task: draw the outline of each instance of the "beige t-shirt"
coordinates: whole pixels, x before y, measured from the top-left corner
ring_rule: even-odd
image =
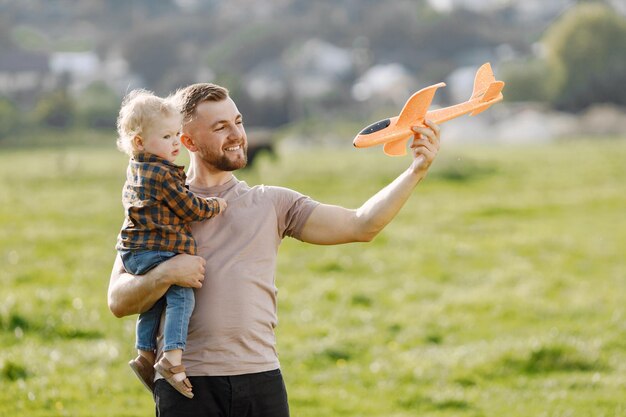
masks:
[[[188,376],[234,375],[261,372],[276,369],[279,365],[275,344],[274,328],[277,324],[277,289],[275,283],[276,256],[282,239],[287,236],[299,239],[302,227],[318,203],[306,196],[286,188],[271,186],[249,186],[233,177],[228,183],[219,186],[207,188],[190,186],[191,191],[201,197],[221,197],[227,200],[228,206],[224,212],[214,218],[200,222],[192,223],[192,232],[198,246],[198,255],[207,259],[205,280],[201,289],[195,289],[195,308],[190,319],[186,349],[183,355],[183,362]],[[158,343],[160,355],[162,346],[162,338],[159,334]]]

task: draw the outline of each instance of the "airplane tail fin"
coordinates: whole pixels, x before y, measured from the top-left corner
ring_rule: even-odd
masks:
[[[491,67],[490,63],[485,63],[478,69],[476,75],[475,75],[473,91],[470,100],[474,100],[480,98],[486,91],[491,83],[495,82],[496,80]]]
[[[483,96],[480,100],[480,102],[485,102],[485,104],[478,107],[473,111],[469,114],[472,116],[476,115],[488,109],[492,105],[502,100],[503,96],[501,92],[505,84],[504,82],[500,81],[492,82]]]
[[[470,100],[477,100],[486,104],[480,106],[470,113],[471,116],[476,115],[486,110],[493,104],[502,100],[503,96],[501,93],[505,83],[501,81],[496,81],[494,74],[489,63],[486,63],[481,66],[477,72],[474,83],[474,88]]]

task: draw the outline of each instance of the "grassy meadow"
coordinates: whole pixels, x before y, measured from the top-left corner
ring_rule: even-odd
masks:
[[[373,242],[330,247],[312,246],[287,238],[281,247],[277,275],[279,306],[278,348],[294,417],[344,416],[537,417],[626,416],[626,140],[581,140],[548,145],[493,147],[446,147],[445,143],[431,172],[396,219]],[[135,316],[117,320],[107,309],[106,293],[116,238],[123,216],[119,200],[127,159],[113,148],[76,148],[0,149],[0,283],[0,416],[154,416],[152,399],[126,365],[133,354]],[[251,184],[263,183],[291,187],[324,202],[356,207],[398,175],[408,164],[408,159],[387,158],[380,149],[308,150],[282,152],[276,160],[261,158],[257,167],[237,175]]]

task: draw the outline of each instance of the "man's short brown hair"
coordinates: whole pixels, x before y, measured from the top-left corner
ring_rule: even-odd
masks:
[[[176,101],[186,122],[190,121],[195,113],[198,105],[199,104],[206,101],[212,101],[214,102],[223,100],[229,97],[229,91],[225,88],[215,84],[209,83],[196,83],[181,89],[176,92]]]

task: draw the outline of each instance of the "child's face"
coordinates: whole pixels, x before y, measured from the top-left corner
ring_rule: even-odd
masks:
[[[180,142],[181,116],[173,115],[159,120],[146,129],[143,139],[143,147],[145,151],[151,153],[169,161],[174,162],[180,150]]]

